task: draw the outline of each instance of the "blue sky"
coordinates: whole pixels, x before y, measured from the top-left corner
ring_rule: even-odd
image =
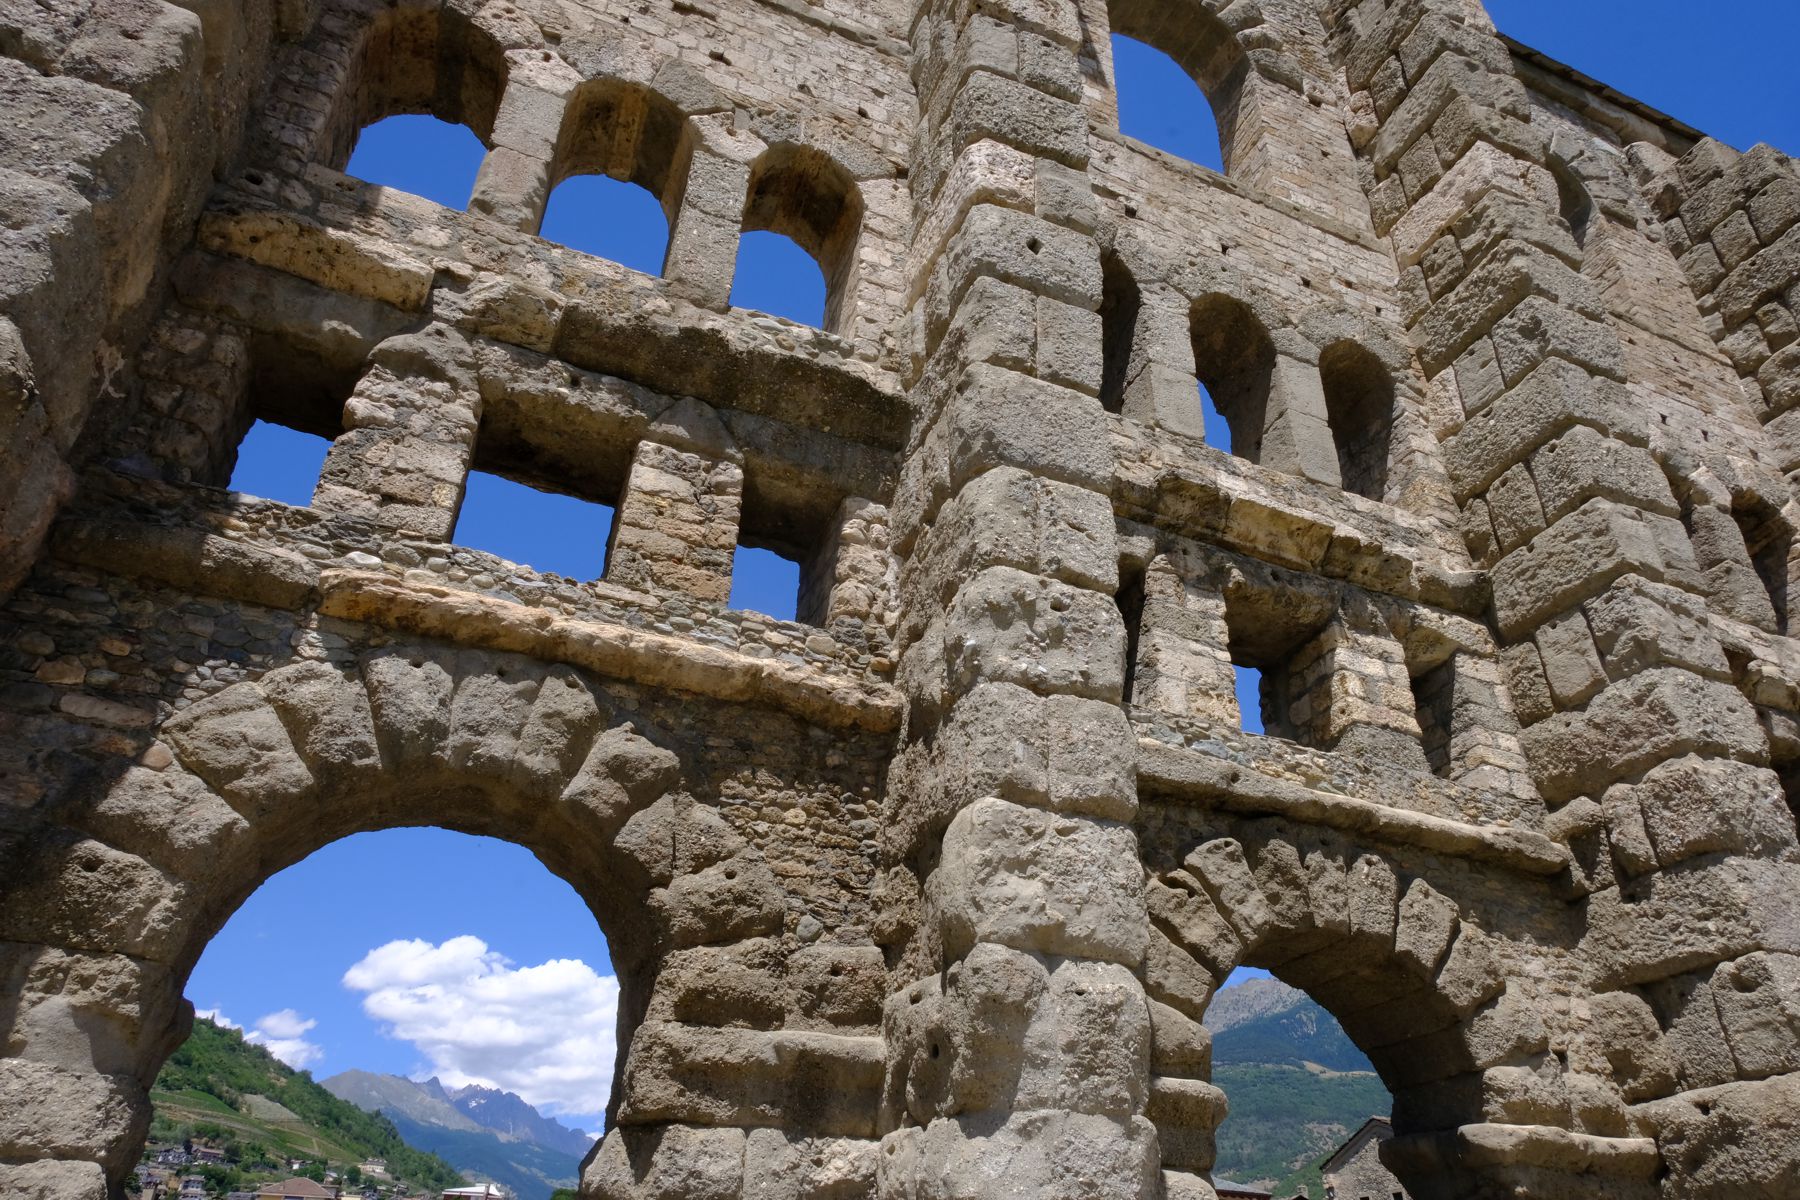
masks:
[[[217,1011],[320,1077],[351,1068],[499,1084],[584,1129],[599,1130],[611,1065],[613,988],[604,940],[576,894],[520,847],[431,828],[364,834],[335,843],[270,880],[231,919],[196,966],[186,992],[199,1009]],[[1706,19],[1689,0],[1489,0],[1503,31],[1743,149],[1758,140],[1800,151],[1799,3],[1751,0],[1728,6],[1730,19]],[[600,576],[611,510],[591,502],[548,495],[479,473],[471,481],[456,541],[584,580]],[[653,274],[660,269],[668,232],[660,208],[646,192],[609,180],[577,177],[557,189],[546,212],[545,237]],[[469,132],[421,118],[401,118],[365,132],[350,173],[462,208],[468,199],[482,149]],[[1218,140],[1205,101],[1177,67],[1154,52],[1119,44],[1122,128],[1130,135],[1216,169]],[[743,239],[732,302],[806,323],[819,323],[824,289],[817,267],[796,245],[773,234],[751,233]],[[259,424],[245,443],[232,484],[238,491],[307,504],[326,448],[321,440]],[[744,555],[732,591],[734,605],[791,617],[796,579],[792,565],[761,551]],[[1244,672],[1239,695],[1255,728],[1255,682]],[[1209,438],[1223,445],[1223,430],[1209,420]]]

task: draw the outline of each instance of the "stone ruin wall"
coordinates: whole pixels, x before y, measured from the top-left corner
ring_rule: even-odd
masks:
[[[76,0],[0,5],[0,190],[8,270],[0,273],[0,584],[0,856],[0,1193],[53,1200],[118,1194],[146,1134],[149,1081],[192,1021],[181,987],[208,938],[268,875],[350,832],[427,823],[516,840],[578,889],[607,935],[625,991],[609,1134],[583,1169],[587,1200],[1205,1196],[1224,1096],[1211,1085],[1207,1001],[1236,965],[1268,967],[1336,1013],[1395,1095],[1387,1162],[1415,1197],[1785,1197],[1800,1177],[1800,864],[1791,802],[1800,757],[1800,648],[1787,637],[1800,453],[1800,175],[1767,146],[1741,155],[1497,35],[1476,0],[648,0]],[[471,467],[618,506],[605,580],[568,581],[448,543]],[[1222,123],[1224,178],[1118,135],[1107,34],[1115,29],[1172,53],[1206,89]],[[535,237],[550,186],[595,171],[650,187],[672,219],[667,267],[654,280]],[[466,213],[343,176],[359,129],[397,111],[468,123],[490,148]],[[825,331],[726,307],[739,229],[787,232],[818,257],[831,286]],[[309,508],[224,492],[241,434],[259,416],[334,438]],[[733,547],[773,546],[803,563],[799,622],[726,609]],[[1240,732],[1232,662],[1262,669],[1264,737]],[[1203,444],[1196,375],[1232,422],[1238,457]]]

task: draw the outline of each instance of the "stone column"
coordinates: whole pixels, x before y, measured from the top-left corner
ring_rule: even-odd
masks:
[[[533,51],[509,51],[507,83],[495,121],[490,152],[482,162],[468,208],[528,233],[538,233],[554,178],[556,148],[568,108],[568,99],[581,79],[575,70],[559,56],[545,56]]]
[[[1342,487],[1340,469],[1315,347],[1292,334],[1282,339],[1288,344],[1277,349],[1272,371],[1259,459],[1261,465],[1335,487]]]
[[[1099,390],[1101,289],[1078,60],[1081,32],[1073,1],[972,6],[927,0],[915,21],[914,68],[923,114],[911,183],[920,234],[914,268],[921,323],[914,401],[920,414],[893,507],[896,546],[904,558],[899,679],[910,705],[904,745],[892,772],[885,930],[900,987],[888,1000],[884,1022],[888,1058],[879,1195],[896,1198],[928,1195],[1139,1198],[1158,1192],[1157,1136],[1147,1117],[1151,1015],[1136,972],[1146,945],[1143,875],[1130,818],[1136,806],[1131,734],[1120,710],[1126,635],[1116,603],[1118,550],[1107,492],[1112,466]]]
[[[1394,243],[1405,313],[1423,366],[1462,406],[1442,445],[1472,551],[1492,563],[1494,620],[1516,693],[1536,696],[1522,745],[1550,812],[1547,830],[1572,848],[1587,926],[1580,954],[1595,991],[1595,1027],[1574,1040],[1552,1086],[1567,1092],[1570,1127],[1597,1135],[1623,1132],[1625,1101],[1669,1095],[1674,1078],[1647,1085],[1609,1055],[1650,999],[1685,1088],[1763,1075],[1720,1061],[1719,1047],[1753,1038],[1713,980],[1763,971],[1764,959],[1794,953],[1800,868],[1780,860],[1793,836],[1769,838],[1758,816],[1777,787],[1752,705],[1735,689],[1719,643],[1690,614],[1705,588],[1664,477],[1648,454],[1648,417],[1625,392],[1622,346],[1591,283],[1578,274],[1579,250],[1561,217],[1542,132],[1531,124],[1530,101],[1484,11],[1465,0],[1335,0],[1326,8],[1361,120],[1351,131],[1365,162],[1375,226]],[[1660,1101],[1636,1127],[1669,1133],[1686,1145],[1726,1135],[1711,1113],[1757,1106],[1756,1084],[1732,1095]],[[1383,1153],[1429,1181],[1474,1134],[1405,1129]],[[1511,1093],[1504,1068],[1490,1068],[1479,1082],[1480,1118],[1493,1124],[1530,1123],[1543,1112]],[[1692,1186],[1676,1145],[1664,1144],[1668,1195]],[[1713,835],[1698,843],[1684,834],[1695,805],[1707,810]],[[1676,892],[1730,919],[1697,923]],[[1518,1177],[1522,1167],[1496,1162],[1486,1181]],[[1544,1196],[1551,1170],[1513,1194]],[[1469,1180],[1444,1180],[1445,1195],[1470,1187]],[[1580,1188],[1606,1190],[1603,1177],[1587,1177]]]
[[[1349,595],[1324,629],[1294,653],[1277,679],[1279,720],[1299,741],[1317,747],[1364,754],[1375,760],[1427,769],[1403,649],[1367,597]]]
[[[893,616],[892,556],[888,553],[889,519],[887,508],[861,497],[850,497],[841,502],[824,539],[812,559],[803,566],[797,620],[824,628],[841,640],[877,647],[885,646]]]
[[[736,131],[732,113],[693,117],[687,122],[685,150],[677,154],[684,164],[685,178],[671,184],[671,194],[680,198],[672,219],[664,275],[677,290],[694,302],[722,310],[729,303],[748,187],[750,165],[764,149],[764,143],[752,134]]]
[[[1124,386],[1122,412],[1136,421],[1204,440],[1204,413],[1199,399],[1188,300],[1165,283],[1144,285],[1132,335]]]
[[[449,539],[454,529],[472,456],[481,407],[470,348],[463,336],[442,325],[390,339],[372,353],[369,366],[344,407],[344,431],[329,450],[313,500],[314,508],[361,517],[435,539]]]
[[[659,417],[635,450],[625,488],[618,504],[607,557],[606,580],[649,592],[673,591],[712,604],[729,600],[743,489],[742,455],[713,410],[697,401],[684,398]]]
[[[1196,719],[1236,729],[1242,725],[1236,690],[1236,673],[1231,659],[1223,593],[1211,577],[1193,577],[1175,565],[1168,556],[1157,556],[1146,570],[1133,676],[1132,701],[1133,710],[1183,719]]]

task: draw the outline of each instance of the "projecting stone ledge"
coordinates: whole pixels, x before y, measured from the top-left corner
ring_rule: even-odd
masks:
[[[493,650],[514,652],[644,684],[688,692],[723,701],[774,706],[821,725],[887,732],[899,726],[903,707],[897,690],[861,681],[832,677],[811,669],[606,622],[579,619],[485,595],[415,582],[373,572],[329,569],[321,574],[318,613]]]
[[[1300,784],[1268,776],[1251,768],[1150,738],[1138,740],[1138,777],[1141,790],[1159,792],[1176,799],[1202,799],[1210,805],[1238,812],[1274,815],[1498,865],[1541,877],[1557,875],[1569,866],[1568,850],[1549,838],[1528,830],[1477,826],[1426,814],[1405,811],[1363,799],[1315,790]]]

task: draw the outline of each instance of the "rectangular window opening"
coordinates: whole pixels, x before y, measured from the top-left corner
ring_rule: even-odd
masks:
[[[801,567],[799,557],[764,545],[740,542],[734,557],[728,606],[734,610],[757,612],[781,621],[800,621]],[[815,591],[822,585],[814,581],[808,591]]]
[[[230,490],[299,507],[310,505],[332,443],[329,438],[264,419],[255,419],[237,447],[235,462],[227,485]]]
[[[611,506],[540,488],[483,470],[470,470],[452,541],[459,546],[482,551],[537,571],[583,581],[596,580],[604,576],[607,547],[613,530],[615,511]]]
[[[1122,616],[1127,638],[1123,700],[1128,705],[1132,702],[1136,681],[1136,672],[1145,603],[1146,571],[1141,567],[1122,567],[1120,572],[1121,586],[1115,596],[1115,602]]]
[[[1264,674],[1261,669],[1233,662],[1235,685],[1240,715],[1240,728],[1245,732],[1261,735],[1266,732],[1263,707],[1264,685]]]
[[[1454,659],[1410,675],[1415,705],[1415,715],[1421,731],[1421,742],[1428,765],[1434,774],[1444,778],[1449,775],[1454,687]]]

